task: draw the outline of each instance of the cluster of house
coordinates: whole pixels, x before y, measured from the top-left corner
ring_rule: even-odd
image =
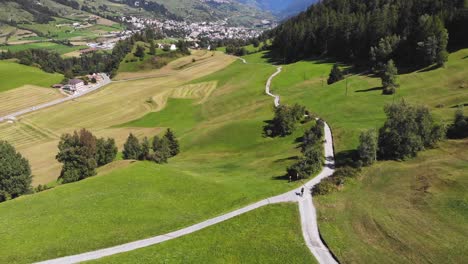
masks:
[[[230,26],[227,19],[214,22],[193,22],[169,20],[162,21],[150,18],[141,18],[133,16],[123,17],[121,21],[132,24],[135,28],[142,29],[149,27],[157,29],[163,32],[172,32],[170,31],[184,32],[186,38],[197,39],[204,37],[214,40],[233,39],[249,39],[257,37],[266,29],[274,27],[275,25],[269,21],[262,21],[262,25],[267,27],[265,28],[248,28],[240,26]]]
[[[94,83],[98,83],[103,80],[101,75],[94,73],[84,77],[83,79],[73,78],[75,79],[70,79],[67,84],[55,84],[51,87],[58,89],[60,89],[66,92],[70,92],[72,93],[79,92],[87,88],[88,83],[89,82],[84,80],[89,80]]]

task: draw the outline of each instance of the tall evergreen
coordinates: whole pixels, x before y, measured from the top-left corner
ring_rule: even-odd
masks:
[[[468,20],[466,13],[465,0],[381,0],[377,1],[349,0],[322,0],[312,6],[306,11],[284,22],[280,26],[265,34],[273,38],[272,52],[287,62],[291,62],[310,57],[324,55],[355,63],[370,62],[369,57],[377,59],[384,63],[391,59],[397,60],[401,65],[417,66],[428,65],[436,62],[437,56],[442,62],[446,56],[446,44],[448,35],[457,42],[457,45],[466,45],[466,27]],[[381,42],[386,45],[384,54],[377,54],[375,48],[381,49]],[[448,30],[448,34],[444,34],[444,29]]]
[[[142,152],[142,148],[138,139],[131,133],[130,133],[125,144],[124,145],[123,154],[123,158],[127,160],[138,160],[141,156]]]
[[[397,79],[398,71],[393,61],[394,60],[389,60],[385,67],[384,72],[383,72],[381,77],[383,89],[383,93],[386,94],[392,94],[396,92],[396,88],[398,87]]]
[[[334,83],[344,79],[344,76],[338,65],[339,64],[334,64],[334,65],[330,73],[329,77],[327,81],[328,85],[330,85]]]
[[[165,132],[164,138],[167,139],[168,143],[169,143],[170,153],[171,157],[178,155],[180,151],[180,148],[179,143],[171,129],[167,129],[166,134]]]
[[[155,43],[153,39],[150,40],[150,45],[149,54],[152,55],[156,55],[156,50]]]
[[[156,135],[153,139],[153,160],[157,163],[167,163],[168,160],[171,156],[171,152],[170,143],[168,139],[166,137],[160,138]]]

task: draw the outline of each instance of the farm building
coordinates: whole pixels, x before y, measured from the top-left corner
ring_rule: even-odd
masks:
[[[85,85],[83,80],[79,79],[71,79],[68,83],[73,90],[76,90],[81,88]]]

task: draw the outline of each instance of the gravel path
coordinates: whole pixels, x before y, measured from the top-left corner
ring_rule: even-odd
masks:
[[[101,258],[150,246],[190,234],[205,228],[219,223],[264,206],[271,204],[290,202],[296,202],[299,204],[302,232],[307,246],[318,261],[322,264],[336,264],[337,262],[322,241],[320,237],[317,221],[316,209],[313,204],[312,197],[309,192],[311,189],[323,179],[333,174],[335,161],[334,160],[333,138],[331,130],[327,123],[325,123],[325,140],[324,145],[326,162],[321,172],[314,178],[298,188],[280,195],[268,198],[234,211],[176,231],[169,233],[112,247],[70,256],[39,262],[41,264],[58,264],[77,263]],[[275,107],[279,106],[280,97],[271,93],[270,88],[273,78],[280,73],[282,68],[278,67],[276,72],[268,79],[265,89],[266,93],[275,98]],[[305,190],[303,197],[299,194],[303,186]],[[247,63],[246,59],[240,58],[246,65]]]
[[[27,108],[7,115],[2,117],[0,117],[0,123],[4,121],[13,120],[14,120],[19,116],[36,111],[53,106],[63,103],[67,101],[73,100],[80,97],[95,91],[111,83],[111,81],[109,77],[105,74],[100,74],[103,78],[103,80],[85,91],[63,98],[58,99],[39,105]]]

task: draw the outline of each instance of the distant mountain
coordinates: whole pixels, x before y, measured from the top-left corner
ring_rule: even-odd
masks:
[[[94,0],[90,1],[72,0],[0,0],[0,21],[45,23],[56,17],[67,17],[78,12],[84,12],[94,14],[108,18],[133,15],[133,16],[193,21],[216,21],[226,19],[232,24],[251,25],[257,24],[262,20],[272,20],[276,19],[268,9],[259,8],[264,5],[259,5],[249,0],[245,1],[231,0]]]
[[[241,3],[252,6],[271,12],[278,19],[283,19],[297,14],[301,12],[306,10],[309,6],[317,2],[319,0],[236,0]]]

